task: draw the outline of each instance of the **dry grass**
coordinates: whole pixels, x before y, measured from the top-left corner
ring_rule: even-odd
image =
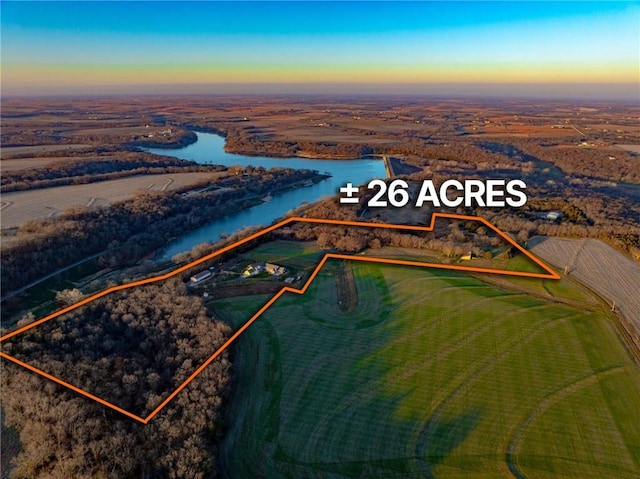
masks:
[[[575,240],[562,238],[544,237],[536,237],[529,241],[532,251],[543,259],[562,268],[566,267],[569,275],[584,283],[610,302],[615,301],[616,307],[625,317],[635,329],[636,334],[640,334],[640,264],[623,255],[601,241],[591,239]]]
[[[129,127],[93,128],[79,128],[76,130],[66,132],[68,136],[73,137],[73,136],[96,135],[101,137],[110,136],[134,136],[152,133],[155,134],[165,129],[158,126],[147,128],[143,125],[140,126]]]
[[[2,172],[9,172],[30,169],[40,168],[45,167],[55,162],[68,161],[72,159],[68,157],[57,157],[53,158],[49,157],[38,157],[40,158],[7,159],[3,159],[0,163],[0,168]]]
[[[618,147],[617,148],[634,153],[640,154],[640,145],[626,144],[619,144],[614,146]]]
[[[28,220],[52,217],[70,207],[103,206],[132,197],[139,190],[158,191],[166,191],[200,182],[206,179],[214,178],[218,175],[207,173],[196,173],[165,174],[155,175],[142,175],[119,179],[81,185],[66,186],[51,188],[7,193],[2,196],[2,228],[18,226]]]
[[[35,155],[52,152],[53,151],[62,151],[82,149],[90,147],[92,145],[82,144],[54,144],[50,145],[23,146],[11,147],[3,147],[1,150],[0,157],[4,160],[19,155],[21,156],[26,155]],[[4,169],[4,162],[3,167]]]
[[[122,159],[125,155],[92,155],[77,156],[33,157],[26,158],[4,159],[0,160],[0,167],[3,172],[7,172],[46,167],[54,164],[59,165],[66,162],[79,162],[106,161]]]
[[[487,125],[477,126],[475,130],[471,127],[465,127],[466,131],[476,136],[505,136],[528,137],[551,138],[557,139],[564,138],[568,140],[580,138],[580,134],[575,130],[571,128],[552,128],[552,125],[525,125],[514,123],[498,123]]]

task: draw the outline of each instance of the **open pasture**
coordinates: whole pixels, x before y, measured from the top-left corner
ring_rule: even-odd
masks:
[[[283,295],[240,339],[233,354],[236,383],[227,415],[227,434],[221,449],[222,477],[258,477],[515,478],[636,478],[640,472],[640,372],[611,327],[607,313],[598,303],[586,302],[579,308],[497,287],[470,276],[447,271],[358,263],[352,264],[359,299],[355,310],[347,313],[339,309],[337,288],[338,263],[330,260],[303,296]],[[229,298],[215,303],[215,314],[237,328],[260,306],[262,298]]]

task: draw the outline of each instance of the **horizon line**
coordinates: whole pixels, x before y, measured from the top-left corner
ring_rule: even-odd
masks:
[[[622,82],[608,83],[596,82],[550,83],[467,82],[449,83],[438,82],[430,83],[395,83],[319,82],[315,83],[291,82],[261,82],[225,83],[164,83],[56,86],[47,89],[13,88],[4,88],[0,99],[30,99],[59,97],[64,98],[152,96],[256,96],[271,95],[294,96],[347,96],[469,98],[570,101],[583,100],[622,102],[640,101],[640,84],[636,82]]]

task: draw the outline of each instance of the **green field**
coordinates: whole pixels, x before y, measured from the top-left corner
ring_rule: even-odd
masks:
[[[512,276],[508,277],[495,276],[501,280],[506,281],[515,287],[526,291],[553,297],[554,298],[593,304],[598,301],[584,288],[578,285],[571,280],[565,277],[553,281],[533,278],[517,277]],[[509,261],[505,269],[515,271],[544,272],[539,268],[530,260],[522,255],[519,255]]]
[[[287,269],[296,273],[308,269],[315,268],[326,252],[317,247],[315,242],[303,242],[278,240],[261,244],[249,252],[242,255],[243,258],[253,262],[271,262],[286,267]]]
[[[356,311],[345,314],[337,305],[336,276],[340,270],[338,261],[329,261],[304,295],[286,294],[247,330],[232,350],[236,380],[226,417],[226,434],[221,449],[222,477],[313,478],[365,477],[488,478],[640,478],[640,372],[611,327],[604,308],[591,299],[580,308],[539,299],[514,290],[505,290],[467,275],[440,270],[348,262],[346,267],[353,268],[358,294]],[[237,327],[268,299],[263,296],[230,298],[214,304],[218,317]],[[570,296],[574,302],[585,294],[581,291]],[[561,286],[571,291],[571,282]]]

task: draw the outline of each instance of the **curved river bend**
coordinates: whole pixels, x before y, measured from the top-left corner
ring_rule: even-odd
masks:
[[[144,151],[161,155],[168,155],[202,164],[219,164],[227,166],[239,165],[245,167],[249,165],[261,166],[265,168],[284,167],[299,169],[313,169],[323,173],[328,172],[333,176],[312,186],[287,191],[273,195],[272,200],[223,218],[218,219],[182,236],[167,246],[161,254],[162,258],[168,258],[176,254],[188,251],[200,243],[217,241],[223,233],[231,234],[247,226],[268,225],[275,219],[306,202],[314,202],[325,196],[338,194],[340,187],[349,182],[357,185],[366,183],[372,179],[386,177],[384,163],[380,160],[321,160],[297,158],[275,158],[246,156],[231,154],[224,151],[225,139],[217,135],[205,133],[196,133],[198,139],[196,143],[180,149],[164,149],[148,148]]]

